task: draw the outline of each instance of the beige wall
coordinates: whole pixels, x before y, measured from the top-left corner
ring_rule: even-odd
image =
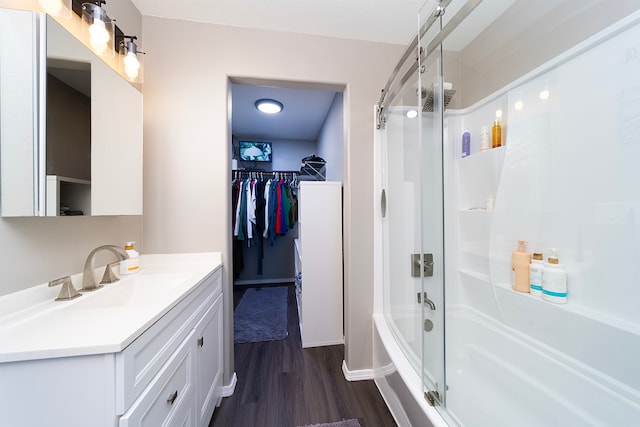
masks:
[[[148,17],[143,17],[143,35],[146,57],[144,150],[145,180],[144,228],[145,250],[152,252],[222,251],[226,270],[226,289],[230,289],[230,137],[228,129],[228,82],[230,77],[346,85],[345,102],[348,174],[345,178],[345,259],[346,361],[350,369],[363,369],[372,367],[373,227],[372,201],[373,159],[373,127],[372,108],[403,48],[399,46],[205,24]],[[233,358],[233,337],[226,331],[226,384]],[[232,295],[227,291],[225,302],[226,320],[232,320]]]
[[[104,244],[114,244],[121,245],[130,239],[138,242],[137,246],[144,252],[142,237],[142,217],[138,216],[120,217],[67,217],[45,218],[0,218],[0,296],[42,283],[62,276],[81,272],[88,253],[97,246]],[[141,15],[129,0],[110,0],[107,11],[121,23],[125,22],[138,30],[141,28]],[[13,0],[0,0],[0,7],[20,9],[28,9],[31,3],[36,7],[38,2],[28,2]]]

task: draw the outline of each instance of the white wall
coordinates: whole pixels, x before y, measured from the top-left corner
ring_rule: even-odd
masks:
[[[226,271],[225,285],[228,290],[231,282],[230,256],[231,248],[229,211],[231,140],[227,112],[230,89],[229,78],[247,78],[327,84],[346,87],[345,104],[347,123],[345,194],[345,243],[346,361],[349,369],[363,369],[372,367],[373,222],[372,205],[373,157],[373,127],[371,109],[378,99],[380,91],[402,51],[403,46],[246,29],[149,17],[143,17],[146,56],[145,105],[145,214],[144,218],[145,250],[156,252],[191,252],[205,250],[222,250]],[[232,365],[233,347],[231,333],[226,330],[226,375]],[[227,292],[225,303],[226,321],[232,322],[232,296]]]
[[[129,240],[135,240],[141,251],[145,251],[142,239],[142,216],[123,216],[121,217],[67,217],[45,218],[0,218],[0,269],[2,276],[0,283],[0,296],[9,293],[49,281],[62,276],[81,272],[87,255],[95,247],[104,244],[115,244],[120,245]],[[125,30],[140,31],[141,25],[141,15],[129,0],[111,0],[107,9],[112,16],[116,17]],[[26,8],[25,2],[0,0],[0,7],[15,8]]]
[[[343,181],[345,175],[344,170],[345,133],[344,112],[344,98],[343,93],[338,92],[335,96],[322,128],[318,137],[318,150],[317,154],[327,162],[326,167],[326,179],[329,181]]]

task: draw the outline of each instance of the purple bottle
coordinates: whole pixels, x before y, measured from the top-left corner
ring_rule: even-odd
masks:
[[[470,155],[470,133],[467,128],[463,134],[462,135],[462,158],[464,158]]]

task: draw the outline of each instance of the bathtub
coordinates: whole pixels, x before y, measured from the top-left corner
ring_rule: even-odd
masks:
[[[450,425],[477,426],[517,425],[521,427],[550,425],[575,426],[626,426],[640,419],[640,397],[637,390],[583,364],[528,337],[484,314],[467,306],[447,307],[447,378],[446,413],[428,405],[423,396],[423,389],[419,373],[405,356],[392,331],[389,318],[382,314],[374,314],[374,377],[377,385],[399,426],[429,426],[438,427]]]

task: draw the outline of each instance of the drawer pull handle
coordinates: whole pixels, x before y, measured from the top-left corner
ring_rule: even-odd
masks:
[[[169,396],[167,400],[167,402],[171,405],[173,404],[177,397],[178,393],[177,389],[176,391]]]
[[[204,341],[203,337],[200,337],[197,341],[197,343],[199,347],[203,347],[204,343]]]

